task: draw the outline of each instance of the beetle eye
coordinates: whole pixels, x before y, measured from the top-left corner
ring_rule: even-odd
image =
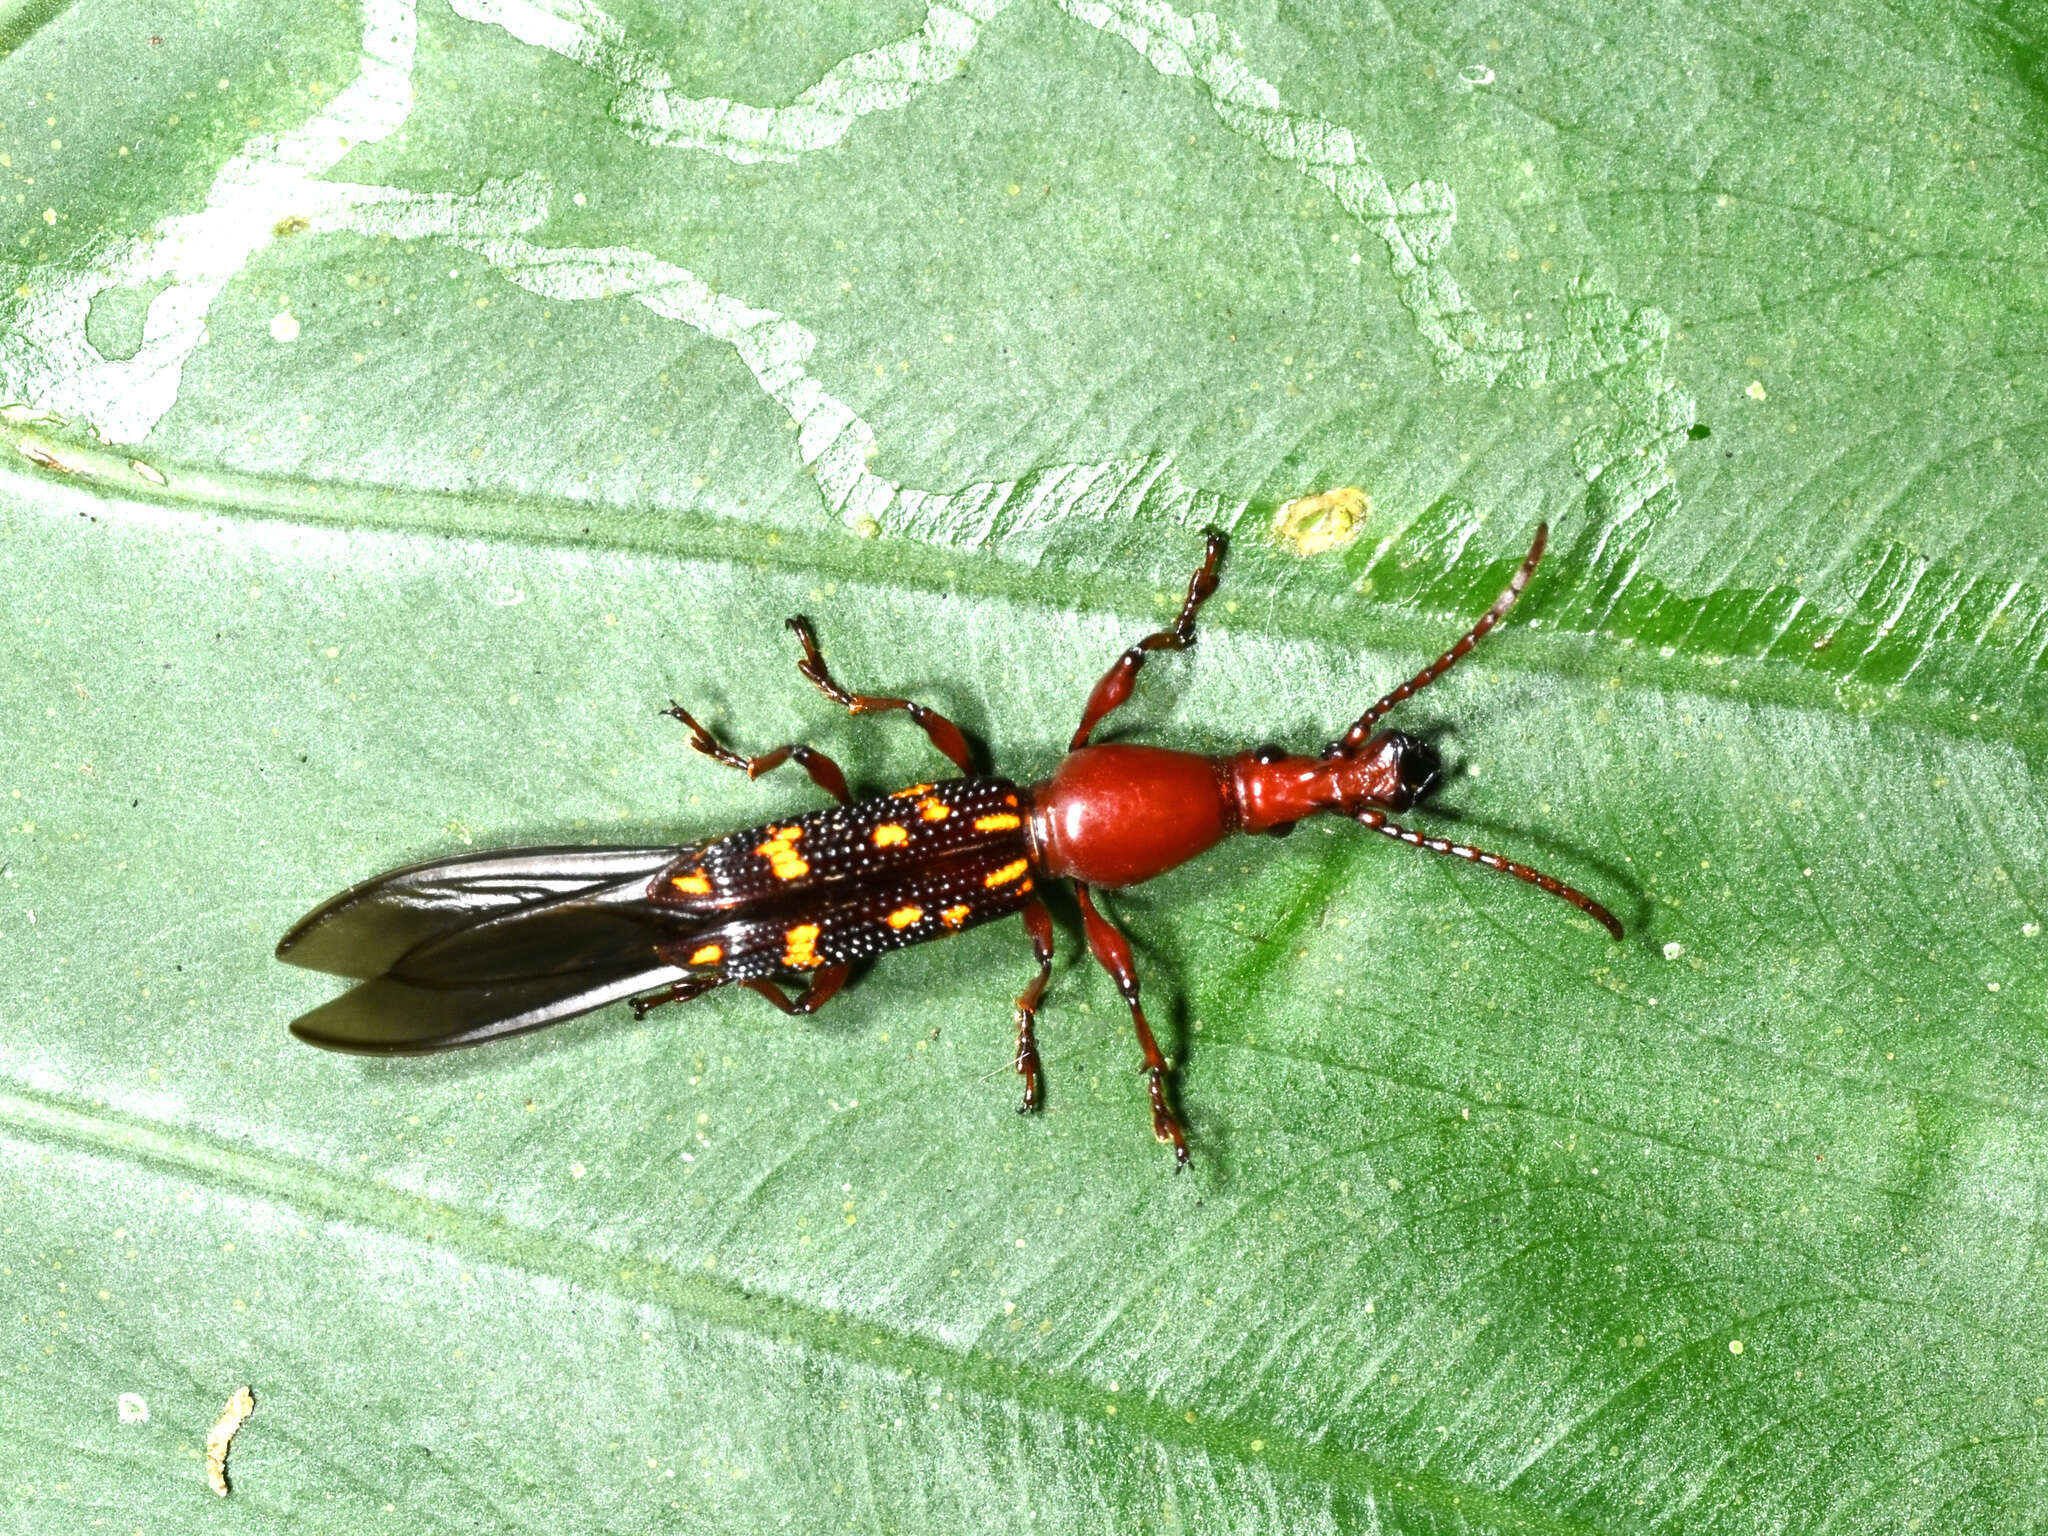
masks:
[[[1403,734],[1395,739],[1403,809],[1418,803],[1434,791],[1442,781],[1442,760],[1436,749],[1424,740]]]

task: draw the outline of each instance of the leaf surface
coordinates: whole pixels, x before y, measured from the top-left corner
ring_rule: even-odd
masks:
[[[1138,0],[698,9],[507,0],[162,10],[103,0],[0,14],[7,252],[0,702],[0,1443],[27,1448],[0,1476],[27,1529],[718,1530],[1822,1531],[2023,1528],[2043,1519],[2044,792],[2042,40],[2033,24],[1965,7],[1176,8]],[[659,707],[674,695],[746,751],[810,740],[875,790],[935,771],[901,719],[841,719],[796,676],[784,617],[809,613],[840,678],[944,710],[1024,783],[1049,773],[1101,668],[1171,613],[1209,521],[1235,535],[1197,650],[1153,661],[1116,733],[1211,751],[1324,741],[1484,609],[1543,519],[1553,551],[1510,625],[1399,716],[1455,765],[1429,826],[1538,864],[1615,909],[1625,945],[1533,889],[1334,826],[1235,844],[1109,903],[1132,936],[1198,1152],[1186,1177],[1152,1143],[1125,1012],[1066,909],[1045,1017],[1048,1112],[1016,1116],[1008,1008],[1032,961],[1012,924],[893,956],[811,1022],[722,994],[633,1023],[623,1008],[472,1053],[384,1063],[314,1053],[283,1030],[332,988],[269,957],[301,912],[377,870],[475,847],[695,839],[817,799],[792,771],[752,784],[695,756]],[[201,1466],[205,1433],[237,1385],[255,1390],[218,1507]]]

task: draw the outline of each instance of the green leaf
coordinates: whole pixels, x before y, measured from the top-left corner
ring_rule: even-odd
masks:
[[[2039,1525],[2048,1398],[2044,715],[2043,32],[2013,10],[1881,6],[1246,7],[1199,13],[1152,0],[693,8],[530,0],[156,8],[29,1],[0,13],[7,469],[0,471],[0,1371],[0,1487],[31,1529],[410,1530],[2005,1530]],[[633,1023],[622,1008],[470,1054],[370,1062],[305,1049],[283,1027],[333,989],[270,959],[278,935],[332,890],[404,861],[521,842],[684,840],[818,802],[793,772],[752,784],[695,756],[659,708],[672,694],[747,749],[812,740],[874,790],[934,771],[901,719],[842,719],[797,678],[783,617],[808,612],[840,677],[943,709],[1024,783],[1050,771],[1101,668],[1171,611],[1210,520],[1236,536],[1196,652],[1154,659],[1117,731],[1209,751],[1324,740],[1482,611],[1543,519],[1553,550],[1512,624],[1395,719],[1441,743],[1457,770],[1424,824],[1537,863],[1616,909],[1625,945],[1530,887],[1332,825],[1236,844],[1107,903],[1131,933],[1197,1148],[1185,1177],[1152,1142],[1125,1011],[1062,910],[1042,1116],[1015,1115],[1009,1001],[1032,967],[1014,924],[892,956],[812,1022],[725,993]],[[255,1390],[219,1506],[201,1465],[205,1433],[238,1385]]]

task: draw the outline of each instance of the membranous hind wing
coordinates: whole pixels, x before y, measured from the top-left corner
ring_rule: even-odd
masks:
[[[685,973],[661,958],[656,947],[684,942],[702,917],[649,900],[650,882],[694,849],[656,848],[545,848],[468,855],[400,869],[354,887],[309,914],[286,935],[276,951],[283,961],[362,980],[354,989],[292,1024],[298,1037],[326,1048],[382,1054],[416,1053],[481,1042],[554,1023],[682,979]]]

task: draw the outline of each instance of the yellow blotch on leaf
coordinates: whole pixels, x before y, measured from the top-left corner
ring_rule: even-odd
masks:
[[[783,962],[786,966],[796,969],[809,969],[818,967],[821,963],[814,947],[820,932],[819,926],[815,924],[803,924],[793,926],[787,930],[785,936],[786,944]]]
[[[1348,545],[1355,539],[1370,510],[1370,499],[1363,490],[1352,485],[1317,494],[1296,498],[1279,507],[1271,524],[1275,537],[1298,556],[1309,557]]]

